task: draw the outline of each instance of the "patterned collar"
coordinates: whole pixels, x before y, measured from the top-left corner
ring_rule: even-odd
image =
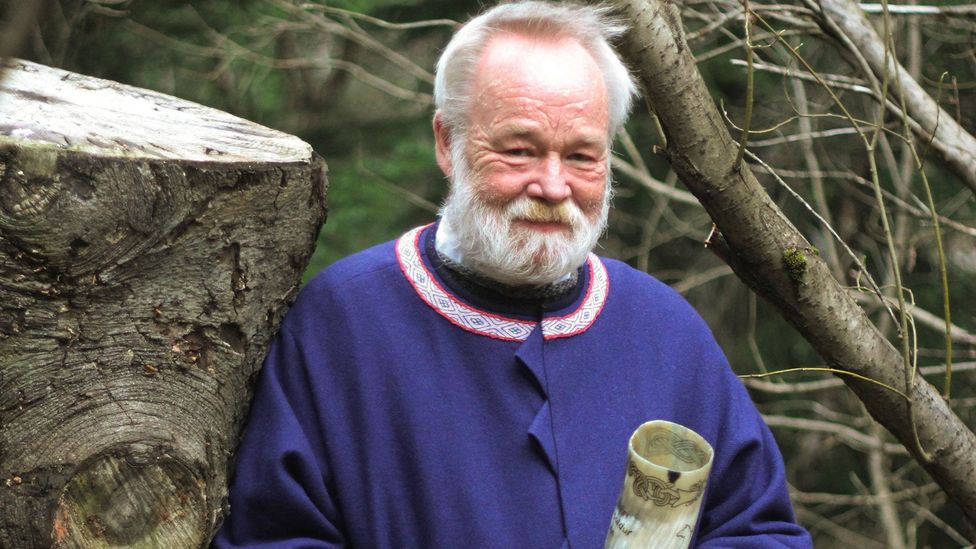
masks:
[[[538,324],[534,321],[513,318],[483,310],[466,303],[444,287],[423,260],[420,245],[421,233],[431,225],[416,228],[403,235],[396,243],[396,255],[402,271],[422,301],[451,323],[469,332],[502,340],[520,342],[525,341]],[[547,340],[570,337],[583,333],[594,323],[602,310],[608,296],[609,282],[605,267],[596,255],[590,253],[586,264],[589,271],[588,282],[585,295],[576,308],[561,316],[545,316],[542,320],[543,337]]]

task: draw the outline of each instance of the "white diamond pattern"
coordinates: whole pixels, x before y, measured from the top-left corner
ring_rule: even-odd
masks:
[[[420,257],[419,242],[420,233],[428,226],[416,228],[401,236],[396,245],[396,253],[402,271],[419,296],[425,303],[450,322],[467,331],[493,338],[510,341],[524,342],[536,326],[535,322],[508,318],[481,310],[464,303],[450,294],[439,285]],[[595,321],[602,309],[608,294],[608,276],[602,263],[593,253],[586,258],[590,272],[590,284],[582,304],[578,309],[566,316],[543,319],[543,334],[546,339],[570,337],[583,332]]]
[[[572,313],[562,317],[544,318],[542,322],[544,339],[552,339],[568,337],[581,333],[590,327],[599,315],[606,301],[609,288],[608,276],[605,268],[597,256],[591,253],[586,260],[590,271],[590,283],[588,293],[580,307]]]

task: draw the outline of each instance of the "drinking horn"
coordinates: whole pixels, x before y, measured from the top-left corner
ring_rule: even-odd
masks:
[[[712,465],[713,449],[700,435],[685,427],[668,421],[656,420],[643,423],[629,439],[627,464],[623,487],[616,505],[605,542],[605,549],[684,549],[689,547],[700,512],[706,483]]]

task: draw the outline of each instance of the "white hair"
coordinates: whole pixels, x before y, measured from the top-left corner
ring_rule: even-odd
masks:
[[[454,170],[452,176],[453,184],[441,212],[442,221],[453,236],[454,253],[463,265],[504,284],[515,285],[534,285],[551,283],[564,278],[580,266],[606,229],[610,202],[613,192],[608,169],[599,211],[589,219],[572,200],[567,200],[557,205],[550,205],[523,195],[503,206],[488,204],[477,191],[462,140],[454,140],[450,148]],[[566,222],[571,230],[569,235],[534,233],[513,226],[513,219],[540,217]]]
[[[609,7],[562,4],[539,1],[526,1],[501,4],[470,20],[452,38],[437,63],[434,90],[435,105],[446,127],[455,134],[466,134],[467,119],[471,104],[471,94],[477,63],[490,39],[498,33],[510,32],[525,36],[548,37],[562,37],[574,39],[591,55],[601,71],[608,96],[609,125],[608,130],[610,140],[626,121],[637,89],[633,77],[608,42],[626,32],[626,26],[611,18]]]

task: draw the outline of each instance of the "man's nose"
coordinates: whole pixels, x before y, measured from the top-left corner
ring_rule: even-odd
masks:
[[[565,174],[562,160],[558,154],[550,154],[543,158],[539,164],[535,180],[529,184],[526,190],[529,197],[543,200],[553,203],[559,203],[570,197],[571,193]]]

